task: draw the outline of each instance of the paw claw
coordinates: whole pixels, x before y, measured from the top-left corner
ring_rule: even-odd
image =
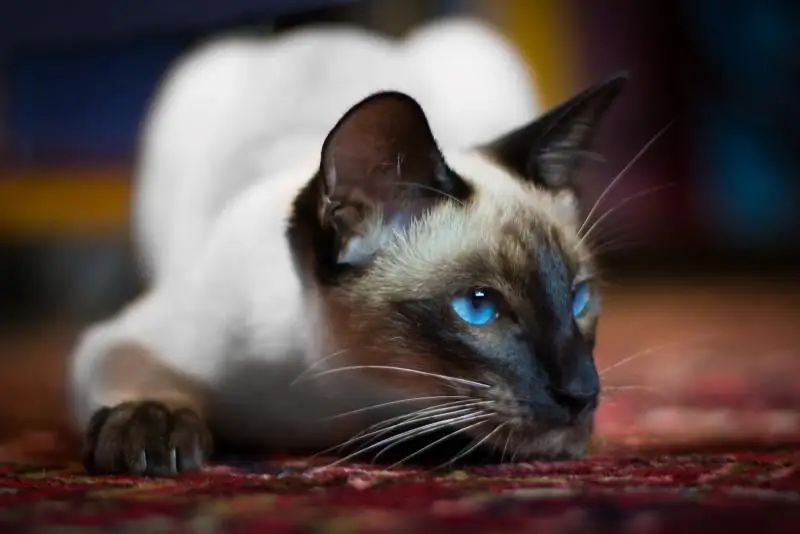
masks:
[[[87,470],[96,473],[113,473],[158,476],[168,476],[201,468],[210,454],[211,438],[201,417],[192,411],[184,409],[174,411],[162,404],[151,402],[139,403],[127,403],[99,411],[92,420],[87,433],[84,461]]]
[[[178,472],[177,449],[173,447],[170,451],[170,473],[177,474]]]
[[[143,473],[147,472],[148,466],[147,455],[146,450],[142,450],[139,455],[138,461],[133,467],[132,471],[139,473]]]

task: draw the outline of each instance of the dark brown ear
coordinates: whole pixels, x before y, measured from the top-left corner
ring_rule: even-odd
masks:
[[[399,92],[382,92],[366,98],[345,114],[331,131],[323,145],[321,157],[318,215],[322,227],[333,229],[338,239],[337,254],[339,263],[358,263],[370,257],[379,247],[393,225],[404,224],[430,207],[436,202],[454,198],[461,199],[468,194],[466,184],[448,168],[434,138],[423,110],[413,98]]]
[[[628,75],[623,73],[614,76],[585,90],[526,125],[502,137],[482,148],[498,162],[525,179],[548,188],[558,189],[574,187],[577,171],[587,152],[601,119],[627,83]]]

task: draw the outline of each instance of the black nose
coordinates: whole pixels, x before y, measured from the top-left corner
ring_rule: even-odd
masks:
[[[553,390],[552,394],[555,402],[567,410],[571,419],[574,421],[583,422],[590,416],[597,407],[598,403],[598,393],[575,394],[566,392],[559,390]]]
[[[585,357],[578,361],[576,365],[572,368],[570,373],[565,373],[566,376],[561,376],[562,380],[553,385],[552,394],[554,401],[567,410],[573,420],[583,421],[592,414],[593,410],[597,407],[600,390],[600,380],[595,366],[591,357]]]

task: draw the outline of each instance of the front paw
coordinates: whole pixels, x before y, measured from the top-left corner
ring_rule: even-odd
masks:
[[[127,402],[110,408],[99,409],[91,419],[86,437],[84,455],[84,465],[88,472],[103,474],[127,474],[165,476],[200,469],[211,454],[212,442],[211,436],[201,416],[190,409],[171,409],[158,401]]]

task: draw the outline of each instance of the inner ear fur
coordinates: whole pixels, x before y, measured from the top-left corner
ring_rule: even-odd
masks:
[[[412,97],[400,92],[381,92],[366,98],[354,106],[339,120],[323,143],[320,170],[317,176],[319,193],[317,215],[320,225],[335,232],[340,255],[355,239],[364,240],[384,226],[406,222],[430,207],[433,203],[468,196],[468,186],[448,167],[436,142],[423,109]]]

